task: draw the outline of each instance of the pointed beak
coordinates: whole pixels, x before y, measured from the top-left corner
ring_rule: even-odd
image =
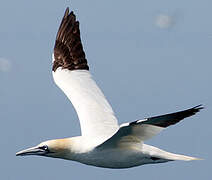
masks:
[[[43,149],[41,149],[38,147],[33,147],[31,148],[30,148],[20,151],[16,153],[16,156],[20,156],[35,155],[44,155],[48,153],[48,152]]]

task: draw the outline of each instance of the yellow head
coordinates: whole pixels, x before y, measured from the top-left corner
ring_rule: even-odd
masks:
[[[49,140],[41,143],[34,147],[29,148],[16,153],[16,156],[36,155],[43,156],[59,158],[68,159],[67,155],[70,156],[71,152],[71,140],[70,138],[67,138],[63,139]]]

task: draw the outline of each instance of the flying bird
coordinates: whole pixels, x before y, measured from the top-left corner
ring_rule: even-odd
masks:
[[[89,71],[89,67],[86,58],[81,41],[80,34],[79,24],[73,11],[69,13],[69,8],[67,8],[58,31],[54,48],[52,72],[54,80],[57,85],[67,96],[73,105],[78,115],[80,121],[81,131],[81,136],[59,139],[45,141],[34,147],[26,149],[16,153],[16,156],[37,155],[58,158],[75,161],[85,164],[99,167],[110,168],[128,168],[146,164],[161,163],[177,160],[189,161],[198,159],[198,158],[167,152],[156,147],[145,144],[143,142],[156,135],[168,126],[173,125],[177,123],[185,118],[193,115],[200,111],[203,107],[199,105],[186,110],[154,117],[146,118],[132,122],[118,125],[118,122],[110,105],[92,77]]]

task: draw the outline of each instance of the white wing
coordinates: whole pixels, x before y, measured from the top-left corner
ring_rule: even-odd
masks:
[[[72,11],[70,14],[68,8],[67,8],[59,29],[58,32],[54,49],[53,60],[53,77],[56,83],[68,97],[72,103],[78,115],[80,121],[81,129],[82,136],[92,139],[96,144],[100,144],[113,135],[118,129],[118,125],[117,120],[110,105],[109,104],[91,76],[88,70],[89,68],[87,64],[80,37],[79,23],[76,18]]]
[[[91,77],[89,71],[85,70],[80,70],[72,71],[65,69],[58,68],[53,74],[54,79],[56,84],[60,87],[70,100],[72,103],[78,115],[80,122],[82,135],[84,136],[101,139],[102,142],[112,136],[118,129],[118,125],[117,120],[114,115],[113,111],[103,94],[94,81]]]
[[[191,116],[195,114],[200,111],[203,107],[200,105],[186,110],[168,114],[148,118],[143,120],[139,120],[129,123],[122,124],[116,134],[115,133],[112,137],[98,147],[105,147],[103,148],[110,147],[119,146],[123,146],[128,145],[126,146],[132,145],[135,143],[140,143],[151,138],[156,135],[168,126],[173,125],[187,117]]]

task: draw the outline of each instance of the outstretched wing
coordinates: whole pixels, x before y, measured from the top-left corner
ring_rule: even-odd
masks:
[[[82,137],[83,136],[90,138],[97,144],[103,142],[110,137],[117,131],[119,127],[115,116],[111,107],[104,96],[102,92],[96,84],[88,70],[89,69],[81,41],[80,35],[79,24],[73,12],[69,13],[68,7],[66,10],[57,34],[56,39],[53,56],[53,69],[52,67],[54,81],[58,85],[71,101],[78,115],[80,121]]]
[[[133,143],[131,142],[138,143],[147,140],[151,138],[167,127],[171,125],[175,124],[185,118],[193,115],[200,111],[203,107],[200,105],[189,109],[182,111],[164,115],[147,118],[143,120],[139,120],[129,123],[122,124],[119,129],[117,133],[115,134],[109,139],[101,145],[100,146],[100,147],[105,146],[103,147],[108,146],[110,147],[119,145],[123,143],[125,144],[128,142]]]

